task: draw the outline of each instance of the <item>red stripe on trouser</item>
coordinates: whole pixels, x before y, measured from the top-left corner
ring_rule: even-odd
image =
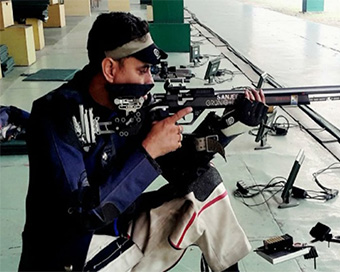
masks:
[[[208,208],[215,203],[220,200],[227,196],[227,191],[224,192],[224,193],[218,196],[212,200],[210,201],[201,208],[198,213],[197,217],[206,209]],[[183,240],[186,233],[190,227],[193,223],[196,217],[196,212],[194,212],[194,213],[190,219],[183,232],[176,246],[178,249]]]

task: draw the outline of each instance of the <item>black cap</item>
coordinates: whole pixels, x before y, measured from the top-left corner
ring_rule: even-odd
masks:
[[[159,48],[158,48],[154,43],[149,46],[131,55],[130,56],[134,57],[143,62],[153,64],[153,65],[156,64],[160,63],[160,60],[165,59],[168,57],[167,53],[166,53],[162,50]]]

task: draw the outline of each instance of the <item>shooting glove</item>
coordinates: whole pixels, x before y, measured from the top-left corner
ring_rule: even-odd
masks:
[[[244,98],[246,97],[241,97],[243,98],[240,98],[236,105],[236,113],[235,115],[237,120],[248,126],[255,126],[259,125],[263,119],[267,117],[266,116],[268,110],[268,106],[261,102],[255,101],[249,101],[251,100]]]

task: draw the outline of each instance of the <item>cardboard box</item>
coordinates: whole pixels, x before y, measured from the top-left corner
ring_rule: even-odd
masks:
[[[35,50],[40,50],[44,48],[45,46],[45,41],[43,27],[43,22],[40,20],[36,18],[27,18],[26,20],[26,24],[28,25],[32,25],[33,27],[34,40],[35,46]]]
[[[10,1],[1,1],[0,4],[0,29],[4,29],[9,26],[14,25],[13,12],[12,6],[12,2]]]
[[[66,16],[90,16],[91,14],[91,7],[90,0],[64,0],[65,12]]]
[[[116,11],[129,12],[130,10],[130,1],[128,0],[108,0],[108,7],[109,11]]]
[[[34,41],[33,26],[29,25],[18,24],[16,25],[10,26],[5,29],[0,31],[0,44],[6,44],[8,48],[8,52],[14,59],[16,65],[21,66],[28,66],[32,64],[36,61],[36,55]]]
[[[43,27],[62,27],[66,26],[65,11],[65,9],[64,4],[57,4],[53,5],[49,5],[48,10],[49,18],[46,23],[45,21],[43,24]]]
[[[148,22],[152,22],[154,21],[153,16],[153,9],[152,5],[147,5],[147,20]]]

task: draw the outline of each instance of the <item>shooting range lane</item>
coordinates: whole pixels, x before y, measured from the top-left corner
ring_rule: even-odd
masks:
[[[301,86],[308,86],[339,85],[340,63],[340,28],[304,20],[300,16],[296,17],[244,3],[244,1],[234,1],[212,0],[208,2],[200,0],[185,0],[185,6],[198,17],[200,21],[224,39],[239,53],[253,64],[269,74],[282,86],[288,87]],[[340,128],[340,112],[339,108],[340,102],[330,103],[312,103],[311,108],[315,110],[324,118],[336,127]],[[325,8],[336,10],[340,9],[340,5],[332,1]],[[289,2],[281,8],[289,10],[289,5],[297,5]],[[339,154],[338,148],[331,146],[330,149]],[[299,13],[298,9],[291,12]]]
[[[302,20],[302,19],[258,7],[254,7],[237,1],[214,0],[209,1],[199,0],[186,0],[184,5],[199,18],[201,22],[207,25],[231,44],[231,46],[252,62],[271,74],[276,80],[285,86],[339,85],[340,57],[340,43],[339,38],[340,32],[339,28]]]
[[[248,134],[250,127],[232,126],[228,133],[246,132],[234,140],[226,149],[227,163],[218,155],[213,161],[223,177],[236,215],[250,240],[254,249],[262,245],[265,238],[289,233],[296,242],[309,242],[312,238],[309,234],[310,229],[319,221],[331,227],[333,235],[340,235],[340,202],[339,197],[327,202],[300,200],[300,206],[289,209],[278,209],[280,193],[265,204],[250,208],[233,196],[237,181],[242,180],[248,185],[268,183],[273,177],[280,176],[287,177],[297,154],[303,147],[306,157],[294,184],[300,188],[319,190],[312,178],[312,173],[326,167],[335,161],[334,157],[306,132],[296,127],[290,128],[287,136],[281,137],[268,136],[268,144],[273,148],[259,151],[253,149],[260,145],[254,141],[255,136]],[[277,81],[286,86],[324,85],[339,84],[338,76],[340,72],[339,49],[339,28],[333,28],[243,4],[237,1],[213,0],[185,0],[185,4],[201,21],[227,40],[235,49],[256,65],[275,77]],[[99,12],[107,9],[107,0],[101,0],[99,8],[92,10],[92,16],[84,17],[66,17],[66,26],[62,28],[52,28],[44,29],[46,44],[45,50],[37,51],[37,61],[29,67],[16,67],[7,77],[0,80],[0,99],[2,104],[14,105],[29,111],[33,100],[59,86],[61,82],[24,82],[20,74],[24,73],[29,74],[45,68],[78,69],[87,64],[86,45],[87,33]],[[28,156],[0,156],[0,197],[1,201],[0,222],[1,239],[0,244],[0,271],[16,271],[21,251],[21,234],[25,215],[24,211],[28,180]],[[302,257],[275,265],[271,264],[252,252],[240,262],[240,270],[245,272],[270,271],[314,271],[313,262]],[[329,249],[326,242],[315,243],[319,256],[317,260],[317,271],[336,272],[340,266],[339,253],[339,245],[333,243]],[[170,272],[199,272],[200,251],[195,247],[188,249],[183,258]],[[211,86],[217,89],[227,89],[251,84],[248,78],[237,70],[229,60],[222,59],[220,68],[236,71],[233,80]],[[339,170],[319,176],[326,187],[339,189],[340,185]],[[317,104],[327,119],[339,118],[339,104],[323,103]],[[169,65],[188,65],[189,53],[169,53]],[[202,86],[206,65],[192,69],[196,77],[191,80],[189,87]],[[219,48],[206,41],[202,41],[201,54],[209,54],[211,59],[220,54]],[[140,0],[131,0],[131,12],[146,19],[146,8],[139,5]],[[165,181],[161,177],[147,189],[158,189]],[[249,199],[249,203],[261,203],[268,195]],[[162,84],[157,82],[154,92],[163,92]],[[292,124],[297,123],[279,108],[278,114],[284,114]],[[185,131],[192,131],[194,126],[185,126]],[[201,41],[203,37],[192,37],[193,40]],[[333,123],[339,127],[339,121]]]
[[[272,75],[276,81],[285,86],[339,85],[340,61],[339,28],[314,23],[260,8],[256,8],[236,1],[224,1],[214,0],[210,1],[186,0],[186,6],[189,11],[195,14],[199,20],[228,42],[233,48],[256,66]],[[312,174],[336,161],[329,153],[305,132],[297,127],[290,129],[286,137],[273,137],[269,136],[268,141],[273,148],[254,152],[254,142],[248,134],[240,135],[226,150],[228,163],[226,165],[220,157],[215,159],[216,164],[221,171],[230,193],[235,187],[235,181],[244,180],[248,185],[257,184],[267,184],[274,176],[282,176],[287,178],[295,157],[301,147],[305,150],[306,158],[296,180],[296,186],[306,189],[319,189],[313,181]],[[338,198],[325,203],[318,201],[313,202],[302,200],[298,207],[283,210],[276,208],[281,199],[279,194],[266,204],[251,208],[245,206],[236,199],[233,203],[236,213],[254,247],[262,246],[262,240],[272,236],[288,233],[294,237],[295,241],[307,242],[311,240],[308,232],[318,221],[327,222],[339,233],[339,207],[340,203]],[[273,266],[260,261],[255,254],[250,254],[241,263],[241,271],[287,271],[312,270],[312,263],[301,258]],[[335,271],[340,264],[338,256],[338,248],[336,244],[327,249],[327,244],[316,244],[320,258],[317,259],[317,267],[322,271]],[[329,102],[315,102],[310,106],[339,129],[339,100]],[[338,169],[324,178],[329,187],[339,189],[340,174]],[[313,122],[305,121],[310,129],[317,129],[325,140],[329,140],[330,136],[323,131]],[[339,142],[326,143],[339,151]],[[280,110],[278,114],[286,116],[291,124],[297,123]],[[261,198],[256,200],[249,199],[248,204],[261,203]],[[295,111],[295,107],[288,108]]]

